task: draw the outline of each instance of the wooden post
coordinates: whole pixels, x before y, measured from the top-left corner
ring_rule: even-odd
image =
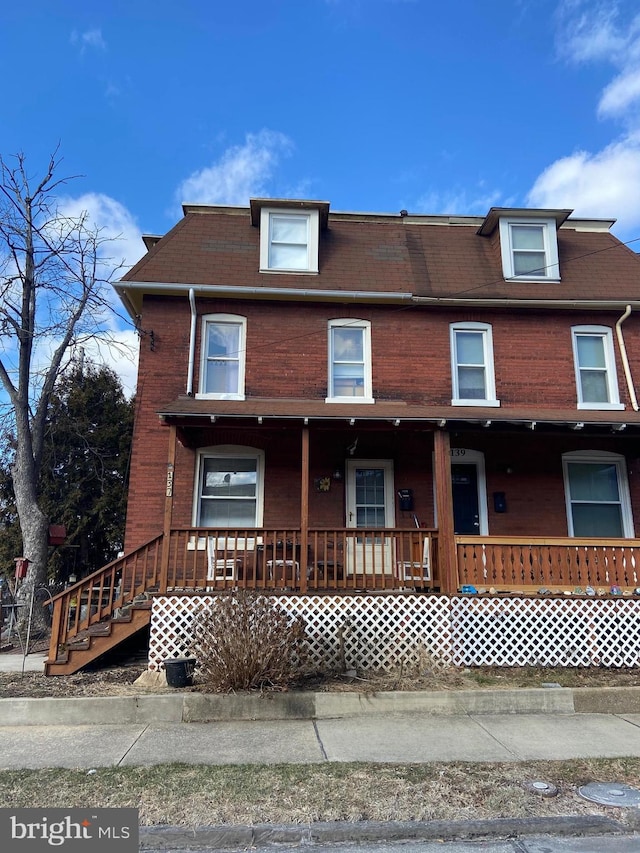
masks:
[[[449,595],[457,593],[458,585],[457,556],[454,535],[454,524],[451,467],[450,448],[450,437],[447,430],[436,430],[434,434],[434,446],[436,497],[436,501],[438,525],[438,548],[441,591]]]
[[[168,583],[168,573],[170,542],[170,536],[172,520],[173,496],[176,449],[176,426],[172,423],[169,428],[169,444],[166,479],[164,512],[163,525],[163,534],[160,578],[159,591],[163,593],[167,591]]]
[[[309,428],[303,425],[302,432],[301,465],[301,508],[300,519],[301,523],[300,556],[299,560],[300,570],[300,588],[303,593],[307,593],[307,578],[308,538],[309,516]]]

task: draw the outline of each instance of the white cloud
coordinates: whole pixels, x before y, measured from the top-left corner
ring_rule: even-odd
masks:
[[[640,141],[637,137],[614,142],[596,154],[580,151],[556,161],[538,177],[527,198],[527,203],[535,207],[564,207],[574,209],[576,216],[617,217],[622,231],[629,233],[640,226]]]
[[[446,193],[428,192],[417,199],[413,212],[430,214],[475,215],[485,215],[490,208],[498,204],[501,199],[501,193],[497,191],[481,191],[471,194],[462,189],[454,189]]]
[[[95,192],[76,197],[67,197],[59,199],[59,209],[62,215],[77,219],[86,213],[88,227],[99,229],[103,238],[109,241],[104,246],[101,254],[103,258],[109,258],[115,267],[123,267],[121,275],[142,257],[144,250],[141,231],[134,217],[126,207],[114,199],[104,194]]]
[[[114,329],[111,333],[109,340],[94,338],[84,343],[82,347],[87,359],[97,365],[104,364],[111,368],[118,376],[122,384],[125,395],[130,398],[136,391],[137,370],[139,343],[137,333],[132,329]]]
[[[527,204],[542,207],[565,207],[574,209],[576,216],[617,217],[617,233],[624,238],[636,237],[634,230],[640,227],[640,99],[640,14],[623,21],[620,8],[616,3],[600,4],[584,0],[566,0],[559,7],[557,40],[559,56],[570,62],[581,64],[600,62],[610,64],[614,70],[611,80],[604,88],[595,107],[599,118],[616,120],[624,126],[624,132],[599,151],[578,150],[558,159],[544,170],[535,181],[527,197]]]
[[[290,154],[293,147],[291,140],[282,133],[267,130],[263,130],[256,134],[247,134],[245,144],[228,148],[217,161],[211,165],[193,173],[180,184],[176,192],[176,201],[190,203],[240,205],[247,205],[250,198],[267,194],[267,186],[281,158]]]
[[[70,43],[80,48],[80,53],[84,54],[87,48],[90,48],[101,51],[106,51],[107,47],[106,43],[99,28],[95,28],[79,33],[77,30],[73,30],[70,37]]]

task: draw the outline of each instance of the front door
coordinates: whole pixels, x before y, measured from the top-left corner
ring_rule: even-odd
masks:
[[[484,456],[481,452],[462,448],[451,448],[451,468],[453,511],[454,517],[454,530],[456,535],[488,535],[488,520],[485,477],[484,468]]]
[[[451,468],[454,517],[454,532],[459,535],[479,533],[480,521],[478,495],[478,484],[477,469],[474,464],[452,464]]]
[[[377,535],[371,531],[378,529],[391,528],[395,527],[395,519],[393,493],[393,464],[391,460],[347,460],[346,502],[346,527],[361,529],[368,532],[348,538],[347,561],[347,573],[352,574],[383,574],[392,572],[393,538],[383,534]]]

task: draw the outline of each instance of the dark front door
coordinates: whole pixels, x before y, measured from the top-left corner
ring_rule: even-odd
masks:
[[[452,464],[451,469],[455,533],[459,535],[474,534],[480,534],[480,525],[478,491],[478,476],[476,464]]]

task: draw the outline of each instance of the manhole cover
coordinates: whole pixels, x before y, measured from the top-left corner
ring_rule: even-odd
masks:
[[[596,803],[609,806],[626,807],[636,807],[640,806],[640,790],[636,789],[624,784],[613,783],[590,783],[579,788],[578,792],[583,798]]]

